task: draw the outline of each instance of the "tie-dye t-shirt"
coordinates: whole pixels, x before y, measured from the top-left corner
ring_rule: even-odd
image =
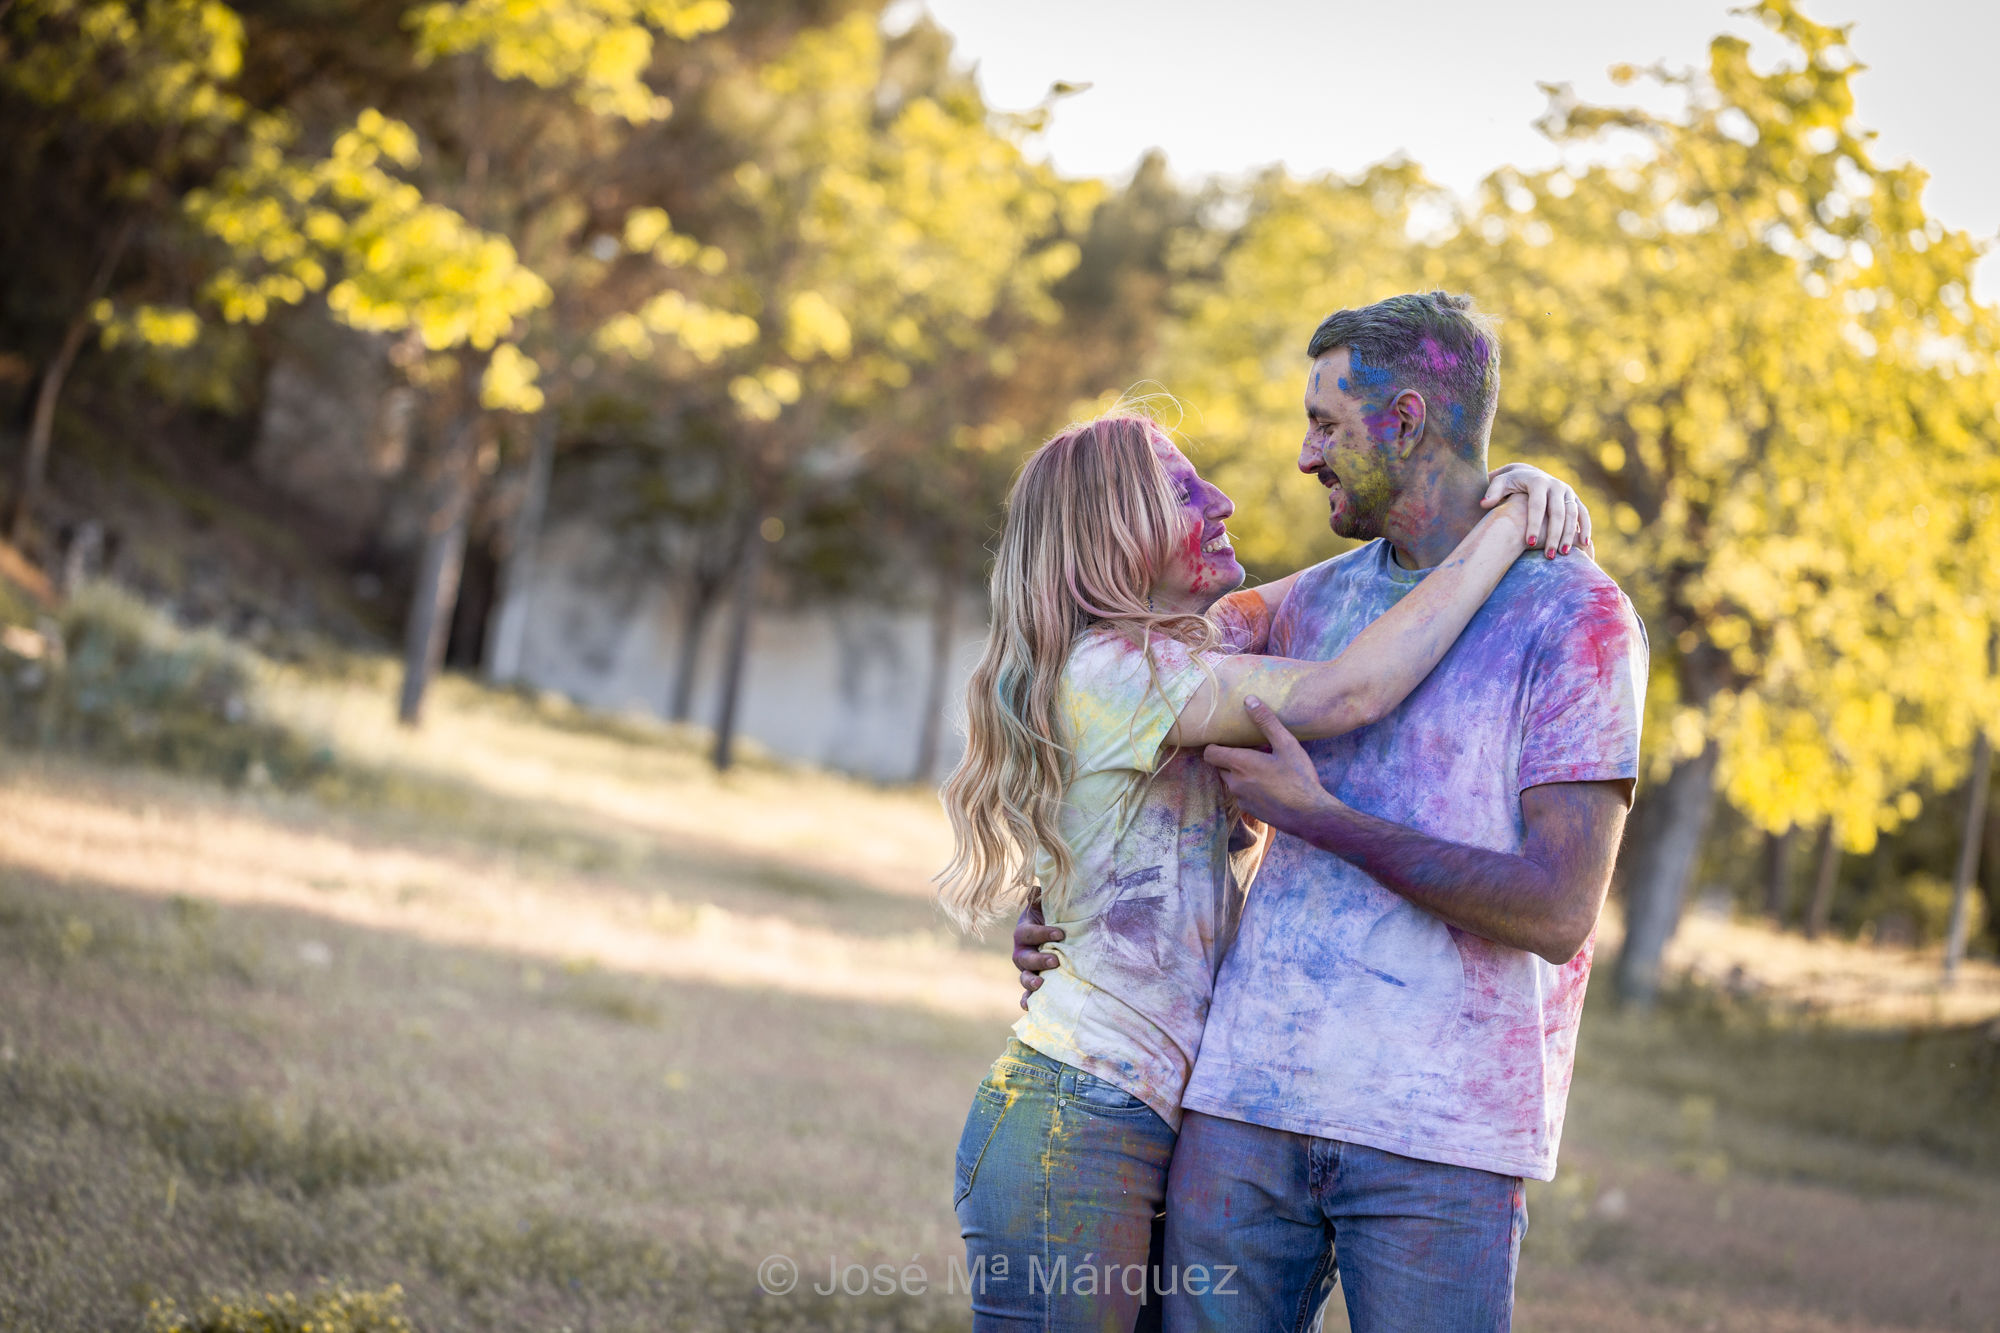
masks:
[[[1144,653],[1119,633],[1097,628],[1080,636],[1064,668],[1056,703],[1072,765],[1060,826],[1075,863],[1068,886],[1052,889],[1052,866],[1040,864],[1045,920],[1065,930],[1065,941],[1047,947],[1062,956],[1061,966],[1047,973],[1014,1030],[1021,1041],[1043,1054],[1095,1074],[1140,1098],[1171,1126],[1179,1125],[1181,1096],[1201,1041],[1217,966],[1240,914],[1241,897],[1230,867],[1222,783],[1196,750],[1162,750],[1163,739],[1205,675],[1186,647],[1156,634],[1151,641],[1157,686],[1150,681]]]
[[[1473,936],[1408,903],[1347,862],[1292,836],[1278,834],[1251,889],[1238,935],[1218,979],[1210,1021],[1184,1104],[1190,1110],[1508,1175],[1552,1179],[1594,939],[1566,966]],[[1549,560],[1533,554],[1518,560],[1437,668],[1397,710],[1373,726],[1306,745],[1328,790],[1354,809],[1457,843],[1517,854],[1525,846],[1520,791],[1541,784],[1636,778],[1647,659],[1644,631],[1622,591],[1585,556]],[[1395,565],[1388,543],[1378,540],[1306,572],[1273,619],[1269,651],[1282,657],[1329,660],[1424,576]]]

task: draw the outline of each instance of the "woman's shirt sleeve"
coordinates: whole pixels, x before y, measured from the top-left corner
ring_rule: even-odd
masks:
[[[1065,669],[1058,700],[1072,754],[1071,783],[1095,773],[1122,770],[1151,773],[1161,759],[1162,741],[1207,675],[1193,653],[1177,641],[1156,633],[1150,637],[1151,669],[1145,652],[1123,635],[1111,630],[1094,630],[1081,637]]]

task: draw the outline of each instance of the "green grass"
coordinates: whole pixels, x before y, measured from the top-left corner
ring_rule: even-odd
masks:
[[[1736,1147],[1732,1156],[1778,1174],[1840,1178],[1837,1170],[1813,1171],[1809,1154],[1776,1155],[1755,1145],[1761,1131],[1802,1142],[1820,1138],[1879,1152],[1915,1154],[1944,1168],[2000,1174],[2000,1036],[1990,1024],[1951,1028],[1857,1029],[1781,1016],[1762,1006],[1706,989],[1686,988],[1669,1000],[1667,1022],[1630,1021],[1620,1014],[1592,1012],[1579,1061],[1584,1070],[1615,1070],[1626,1083],[1679,1106],[1690,1125],[1711,1118],[1719,1125],[1709,1136]]]
[[[45,1025],[0,1024],[0,1328],[137,1329],[154,1300],[203,1315],[187,1329],[246,1327],[242,1294],[306,1292],[323,1276],[369,1291],[400,1283],[416,1328],[938,1329],[960,1325],[956,1299],[763,1297],[755,1268],[765,1253],[843,1251],[872,1263],[908,1260],[907,1202],[916,1200],[935,1268],[959,1093],[976,1079],[992,1035],[930,1017],[839,1013],[808,1001],[651,983],[587,965],[548,969],[240,908],[157,902],[0,876],[0,1013],[43,1016]],[[297,964],[306,931],[338,960],[324,969]],[[852,1162],[848,1183],[828,1198],[822,1159]],[[804,1058],[841,1049],[862,1069]],[[248,955],[245,969],[202,961]],[[912,1102],[903,1080],[928,1087]]]
[[[127,1080],[88,1064],[16,1058],[0,1069],[0,1103],[11,1117],[39,1121],[60,1132],[82,1123],[111,1138],[124,1138],[146,1146],[182,1178],[199,1185],[249,1184],[288,1198],[311,1199],[335,1190],[385,1184],[444,1159],[436,1145],[407,1142],[339,1121],[317,1107],[295,1116],[282,1116],[266,1099],[184,1087],[168,1091]]]
[[[1004,943],[946,939],[922,894],[938,849],[932,804],[770,763],[715,781],[691,732],[577,715],[564,704],[448,679],[423,733],[388,722],[389,665],[275,666],[250,660],[252,682],[283,681],[292,709],[254,715],[298,744],[341,743],[318,769],[258,787],[206,761],[175,777],[67,758],[0,758],[0,799],[51,848],[0,835],[0,1329],[291,1329],[351,1298],[354,1329],[646,1329],[963,1328],[963,1296],[765,1297],[755,1275],[766,1254],[902,1265],[917,1253],[935,1279],[958,1248],[946,1181],[967,1095],[1005,1034]],[[1650,1016],[1616,1013],[1600,985],[1584,1021],[1560,1180],[1532,1188],[1520,1327],[1581,1329],[1971,1327],[2000,1301],[2000,1279],[1981,1278],[2000,1235],[2000,1051],[1981,1028],[1850,1029],[1701,989],[1682,990]],[[815,933],[803,968],[859,961],[860,983],[836,996],[607,966],[589,942],[636,933],[701,953],[763,949],[763,929]],[[984,1019],[873,993],[919,965],[992,977],[998,1006]],[[485,916],[541,904],[554,939],[543,949],[465,944]],[[152,844],[192,866],[190,882],[154,882],[119,858]],[[145,749],[112,751],[122,762],[177,763]],[[267,901],[238,901],[260,878],[276,882]],[[499,898],[465,891],[494,875],[506,881]],[[168,836],[208,821],[208,841]]]
[[[323,1285],[304,1298],[293,1293],[269,1294],[234,1293],[206,1298],[192,1311],[184,1312],[172,1301],[161,1302],[148,1311],[147,1333],[415,1333],[401,1313],[401,1290],[393,1286],[378,1292],[356,1292],[341,1286]]]

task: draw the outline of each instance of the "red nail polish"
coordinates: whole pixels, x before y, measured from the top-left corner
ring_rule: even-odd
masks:
[[[1527,545],[1534,546],[1538,544],[1538,538],[1534,536],[1529,536],[1527,539]]]
[[[1571,549],[1571,545],[1565,544],[1561,549],[1562,554],[1566,555],[1570,553]]]

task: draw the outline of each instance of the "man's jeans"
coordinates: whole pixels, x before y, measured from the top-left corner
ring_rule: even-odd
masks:
[[[1409,1158],[1351,1143],[1299,1134],[1187,1111],[1169,1177],[1165,1260],[1169,1275],[1199,1264],[1236,1266],[1224,1294],[1169,1294],[1164,1304],[1167,1333],[1212,1329],[1303,1330],[1309,1327],[1338,1250],[1338,1277],[1354,1333],[1410,1333],[1417,1330],[1502,1330],[1509,1329],[1519,1245],[1528,1222],[1520,1179]]]
[[[1101,1079],[1011,1041],[974,1097],[958,1150],[954,1201],[966,1247],[976,1329],[1107,1330],[1157,1329],[1161,1301],[1153,1291],[1160,1239],[1155,1225],[1164,1197],[1175,1132],[1144,1102]]]

